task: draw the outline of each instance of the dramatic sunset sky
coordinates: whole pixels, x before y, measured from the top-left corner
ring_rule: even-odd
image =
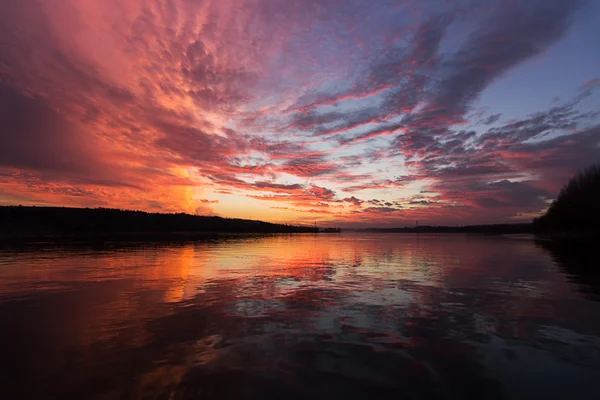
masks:
[[[314,223],[346,227],[427,224],[503,223],[529,219],[544,210],[573,171],[600,160],[600,0],[555,0],[0,0],[0,204],[106,207],[258,219],[290,223]]]

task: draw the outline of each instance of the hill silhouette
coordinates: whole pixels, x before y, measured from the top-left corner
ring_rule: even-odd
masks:
[[[7,237],[50,235],[84,235],[107,234],[140,233],[165,234],[180,233],[302,233],[317,232],[318,228],[314,227],[277,224],[260,221],[240,219],[232,219],[213,216],[198,216],[181,213],[177,214],[166,214],[103,208],[30,207],[18,206],[0,206],[0,235]]]
[[[600,232],[600,163],[587,168],[573,176],[560,192],[557,198],[551,205],[545,214],[533,221],[534,230],[538,232]]]

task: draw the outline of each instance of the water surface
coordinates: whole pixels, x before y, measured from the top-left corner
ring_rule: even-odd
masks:
[[[109,243],[72,246],[54,245],[0,248],[0,390],[12,398],[119,399],[527,399],[600,398],[600,309],[597,274],[593,271],[594,251],[537,244],[528,237],[432,236],[345,233],[340,235],[297,235],[237,238],[185,243]]]

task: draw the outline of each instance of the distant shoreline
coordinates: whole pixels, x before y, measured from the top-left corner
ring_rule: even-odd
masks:
[[[339,232],[338,228],[321,228],[314,226],[288,225],[252,220],[224,218],[215,216],[198,216],[181,213],[175,214],[147,213],[148,212],[100,208],[34,207],[16,206],[0,206],[0,240],[70,240],[106,239],[111,238],[140,240],[157,238],[162,239],[191,238],[191,237],[206,238],[227,235],[316,233],[325,231]]]
[[[128,241],[209,240],[214,238],[235,237],[249,237],[259,235],[311,233],[341,233],[341,228],[277,224],[254,220],[232,219],[213,216],[198,216],[186,214],[166,214],[99,208],[94,209],[86,208],[6,206],[0,206],[0,241],[55,241],[59,242],[74,241]],[[536,240],[589,240],[600,236],[594,232],[543,232],[536,230],[532,223],[511,224],[468,225],[464,226],[422,226],[387,228],[350,229],[347,232],[378,233],[429,234],[458,234],[501,235],[532,234]]]

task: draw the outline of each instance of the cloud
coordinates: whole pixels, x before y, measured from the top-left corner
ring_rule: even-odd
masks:
[[[445,59],[440,68],[438,83],[432,88],[426,106],[419,112],[412,115],[407,122],[407,134],[403,145],[408,156],[412,156],[420,152],[434,141],[435,136],[449,133],[450,126],[466,123],[465,116],[473,102],[477,99],[484,89],[514,66],[540,53],[561,38],[566,32],[572,20],[573,15],[582,3],[578,1],[559,0],[550,3],[537,1],[502,7],[470,34],[466,41],[457,52]]]
[[[85,135],[76,135],[77,127],[47,105],[43,99],[27,95],[12,87],[0,83],[0,165],[7,167],[53,171],[61,171],[65,173],[82,172],[88,172],[98,164],[98,160],[90,160],[94,155],[93,143]]]
[[[566,35],[583,1],[544,1],[472,0],[393,3],[386,0],[257,0],[238,2],[215,1],[107,0],[94,5],[84,0],[27,0],[0,2],[0,177],[2,202],[115,207],[217,214],[234,200],[273,202],[293,220],[300,213],[354,223],[362,219],[384,224],[416,219],[443,222],[500,219],[539,209],[573,171],[598,159],[599,115],[592,107],[598,79],[587,80],[573,96],[561,92],[561,98],[574,98],[527,115],[476,103],[490,86],[518,66],[536,59]],[[240,207],[237,215],[249,217],[250,208]]]
[[[267,182],[254,182],[253,186],[260,189],[267,189],[270,191],[278,192],[279,191],[283,192],[290,191],[294,192],[303,188],[303,186],[299,184],[293,184],[289,185],[283,184],[279,184]]]
[[[335,192],[329,189],[322,187],[321,187],[315,185],[311,185],[306,191],[307,193],[316,197],[317,198],[325,200],[332,200],[335,196]]]
[[[491,125],[498,121],[501,117],[502,114],[498,113],[499,114],[494,114],[489,116],[484,120],[483,124],[486,125]]]
[[[600,85],[600,78],[594,78],[583,83],[581,86],[582,89],[586,89],[596,87]]]
[[[360,134],[357,134],[351,137],[339,138],[339,143],[345,145],[371,139],[378,137],[385,136],[389,136],[393,135],[403,128],[404,125],[402,123],[392,124],[383,124],[376,128]]]
[[[409,202],[410,205],[422,205],[426,206],[427,205],[434,204],[433,202],[426,200],[414,200]]]
[[[293,159],[282,165],[279,169],[282,172],[301,177],[314,177],[335,172],[339,169],[336,165],[330,162],[326,161],[324,157],[311,155],[301,158]]]
[[[351,197],[344,198],[344,201],[350,203],[355,206],[358,207],[363,203],[363,201],[353,196]]]

